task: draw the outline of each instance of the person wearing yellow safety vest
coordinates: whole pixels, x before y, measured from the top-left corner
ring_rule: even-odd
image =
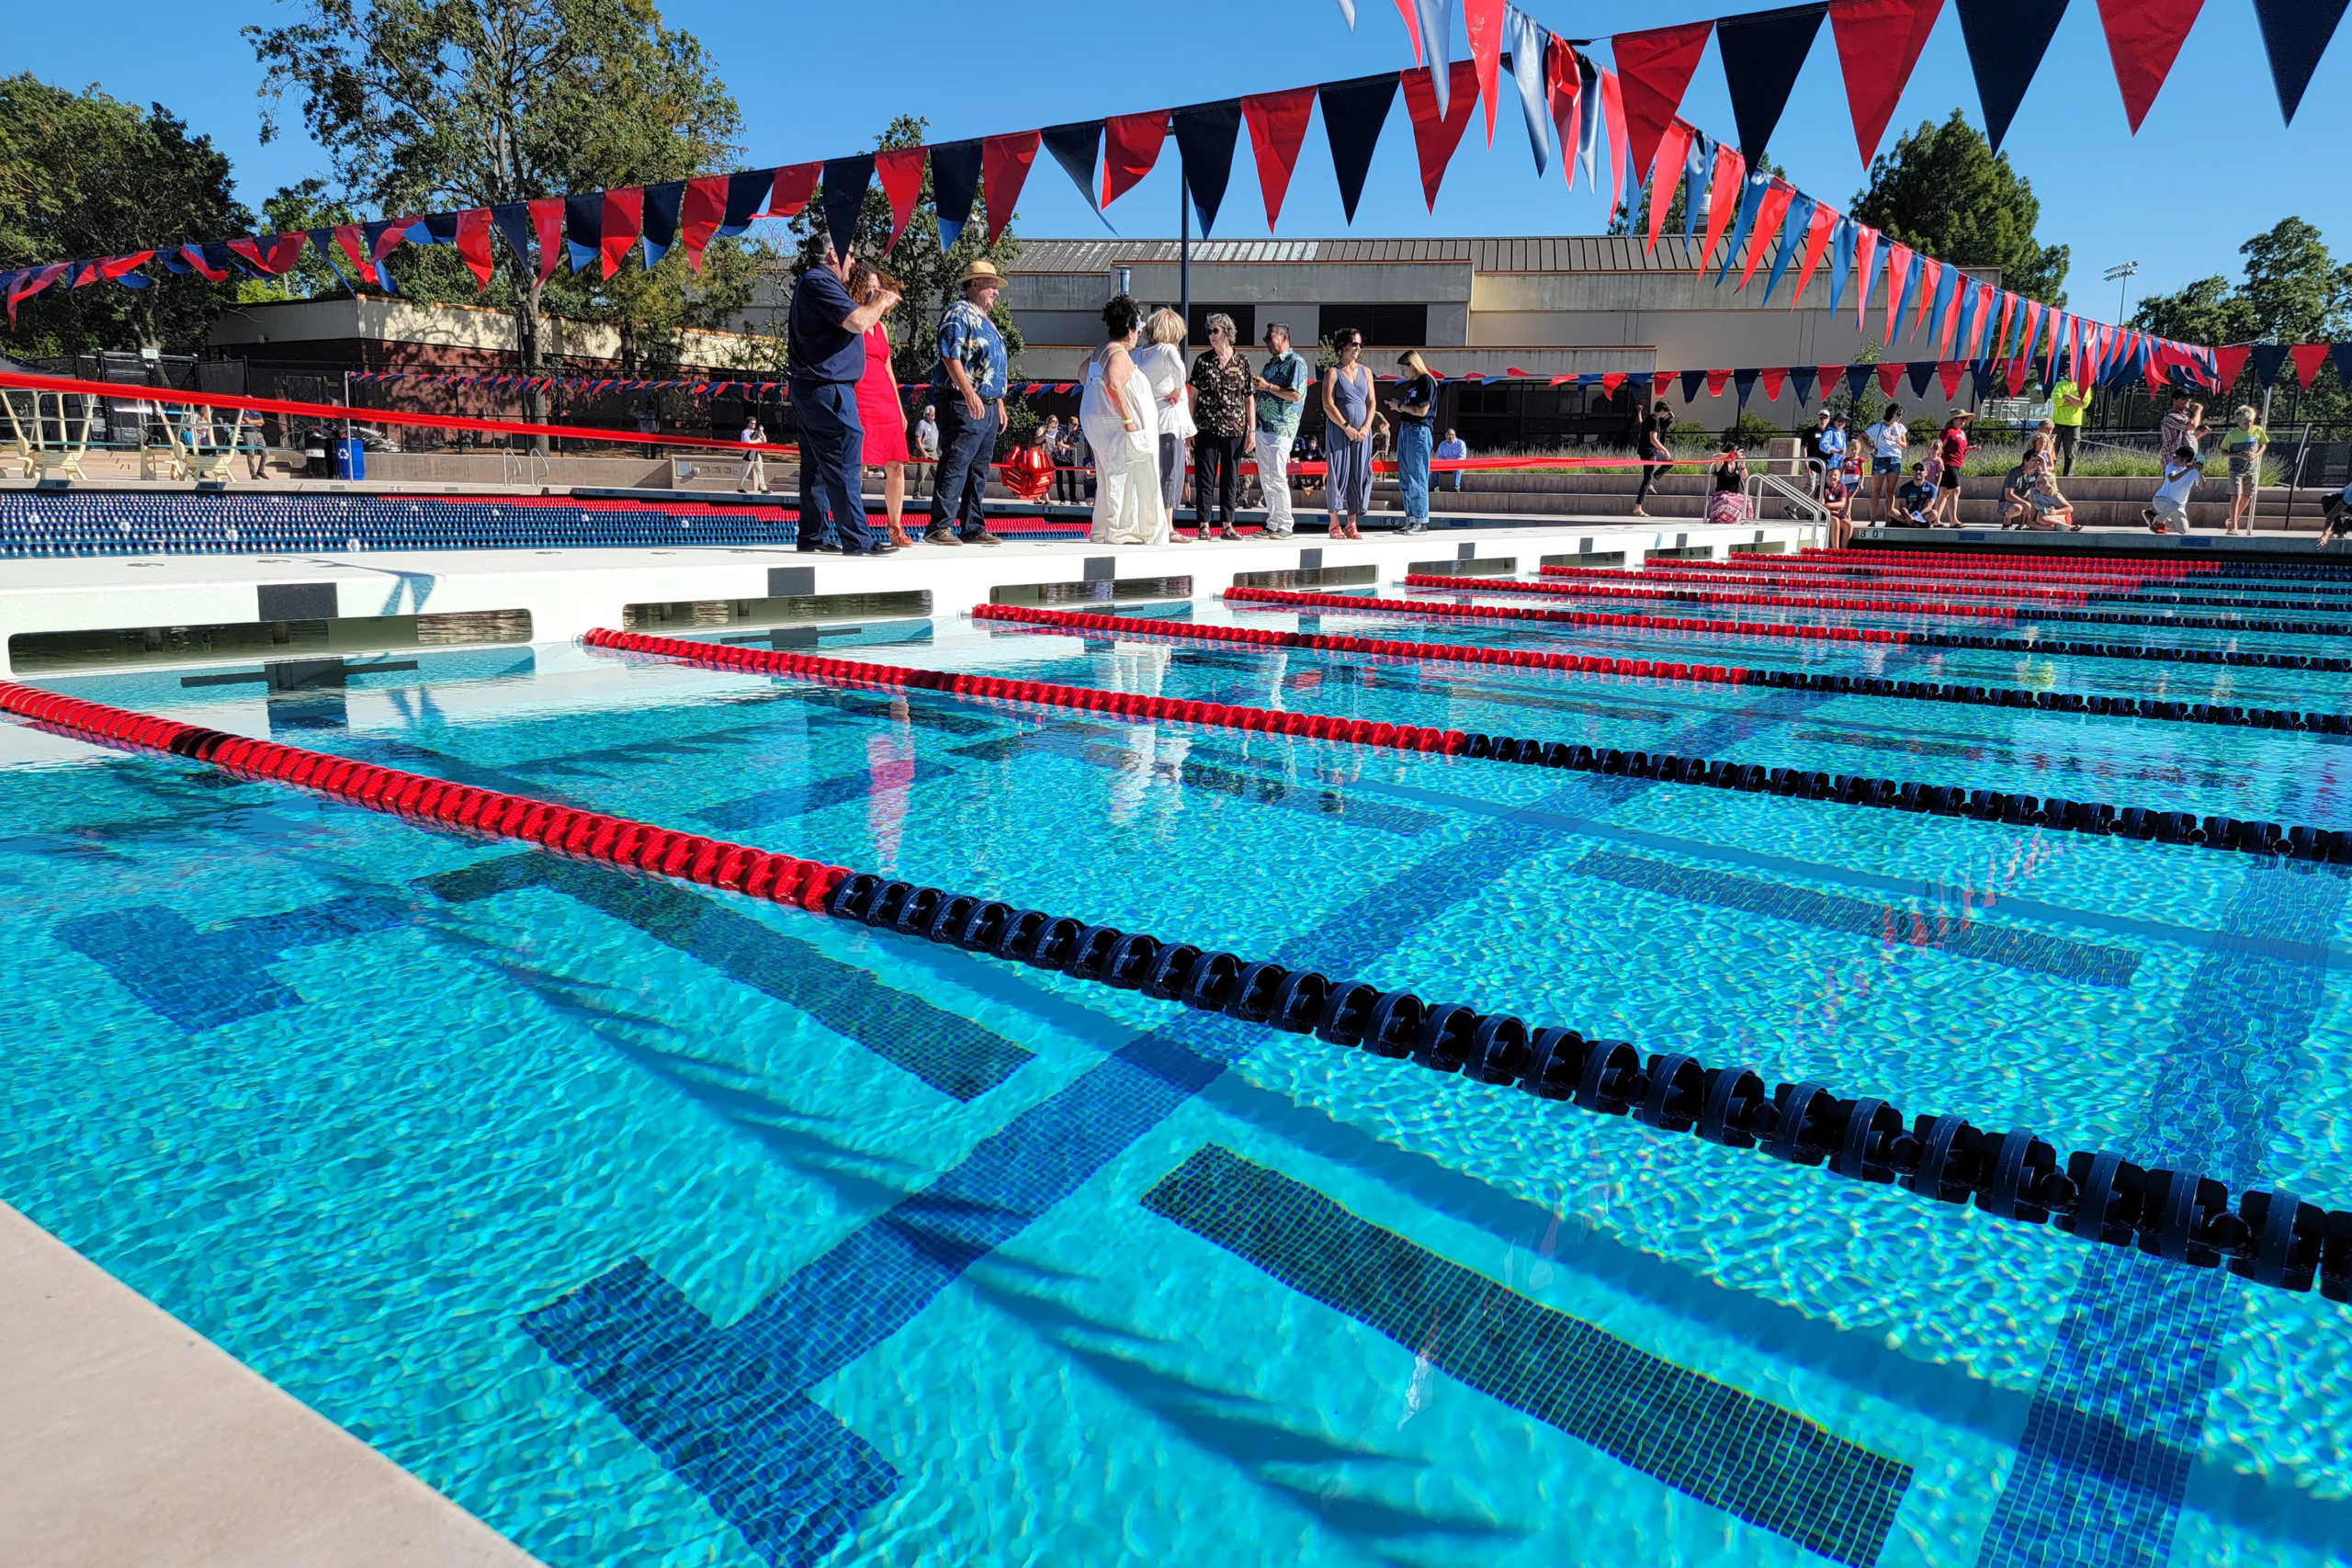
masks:
[[[2055,428],[2057,452],[2061,459],[2063,476],[2071,477],[2076,445],[2092,394],[2088,388],[2079,386],[2069,378],[2059,381],[2053,386],[2051,420]]]

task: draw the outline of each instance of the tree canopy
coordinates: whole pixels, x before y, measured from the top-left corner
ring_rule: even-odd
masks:
[[[1956,110],[1941,126],[1924,121],[1872,163],[1869,187],[1854,197],[1850,215],[1901,243],[1937,259],[1966,268],[1998,266],[2003,288],[2049,304],[2064,305],[2068,247],[2041,244],[2034,234],[2040,209],[2030,182],[2017,175],[2004,154],[1995,154],[1984,135]]]
[[[2352,262],[2337,263],[2318,227],[2292,215],[2241,244],[2242,277],[2236,284],[2219,275],[2195,280],[2173,293],[2145,297],[2135,306],[2131,325],[2191,343],[2217,345],[2268,341],[2290,344],[2340,341],[2352,336]],[[2348,402],[2344,391],[2323,375],[2296,406],[2311,418],[2339,418]]]
[[[0,79],[0,268],[130,254],[188,238],[224,238],[251,231],[254,216],[232,196],[229,159],[160,104],[142,110],[90,87],[76,95],[22,74]],[[212,318],[234,297],[235,285],[151,268],[152,282],[142,289],[105,282],[76,289],[54,288],[23,303],[10,344],[13,351],[38,357],[141,345],[187,353],[202,348]]]

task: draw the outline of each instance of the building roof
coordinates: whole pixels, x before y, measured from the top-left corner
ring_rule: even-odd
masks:
[[[1304,263],[1329,264],[1465,264],[1480,273],[1623,272],[1689,271],[1697,265],[1698,242],[1663,235],[1653,252],[1636,236],[1577,235],[1446,239],[1385,239],[1366,237],[1291,240],[1195,241],[1191,251],[1194,264]],[[1117,265],[1174,264],[1179,258],[1179,241],[1103,239],[1023,239],[1011,273],[1102,273]]]

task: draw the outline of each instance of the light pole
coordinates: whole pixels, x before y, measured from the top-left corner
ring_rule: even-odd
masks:
[[[2140,264],[2134,260],[2109,267],[2103,275],[2104,280],[2119,283],[2119,306],[2116,325],[2120,327],[2124,324],[2126,312],[2129,280],[2140,270]]]

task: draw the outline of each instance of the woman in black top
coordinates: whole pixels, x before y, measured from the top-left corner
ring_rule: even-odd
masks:
[[[1428,526],[1430,467],[1432,450],[1431,421],[1437,383],[1417,351],[1407,351],[1396,363],[1412,374],[1401,384],[1398,396],[1384,404],[1396,417],[1396,447],[1398,480],[1405,518],[1398,531],[1406,535],[1423,531]]]
[[[1667,440],[1674,426],[1674,417],[1664,400],[1660,399],[1636,426],[1636,451],[1643,460],[1642,473],[1632,515],[1648,517],[1643,502],[1654,489],[1657,475],[1671,466],[1671,452]]]

